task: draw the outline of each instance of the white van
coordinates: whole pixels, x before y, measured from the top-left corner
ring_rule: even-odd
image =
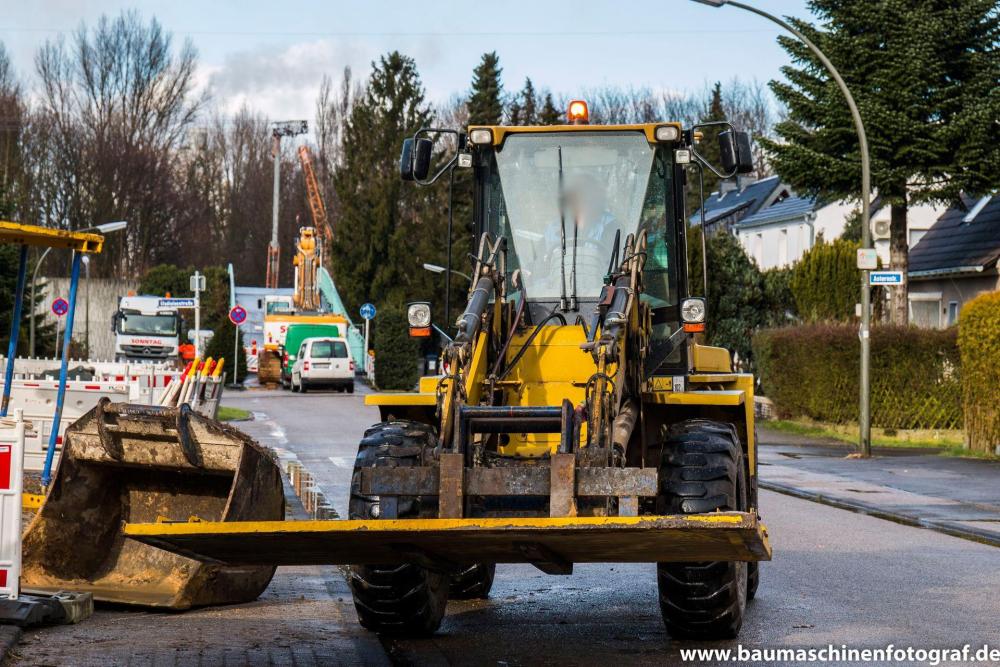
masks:
[[[309,387],[330,386],[342,391],[354,393],[355,362],[351,359],[346,338],[316,337],[303,339],[291,370],[291,390],[297,392],[305,392]]]

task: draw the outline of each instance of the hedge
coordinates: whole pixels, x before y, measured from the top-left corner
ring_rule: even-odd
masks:
[[[419,376],[418,359],[418,347],[413,338],[409,336],[408,322],[405,314],[400,308],[389,306],[379,313],[373,338],[373,345],[375,353],[375,383],[381,390],[412,390],[416,384]]]
[[[997,453],[996,449],[1000,444],[1000,292],[991,292],[979,296],[966,304],[960,313],[958,341],[961,354],[964,410],[966,434],[970,449],[991,454]]]
[[[858,416],[860,346],[857,327],[842,324],[821,323],[794,327],[762,330],[755,335],[753,344],[762,393],[774,401],[777,414],[782,417],[806,417],[824,422],[839,423],[856,422]],[[905,327],[880,326],[872,329],[871,360],[872,424],[878,427],[900,429],[949,429],[962,427],[962,401],[959,354],[956,329],[932,330]]]

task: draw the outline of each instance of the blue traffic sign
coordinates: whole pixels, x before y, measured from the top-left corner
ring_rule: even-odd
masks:
[[[360,310],[360,314],[363,319],[368,320],[374,319],[376,315],[376,310],[375,306],[371,303],[366,303],[361,306]]]
[[[236,304],[229,312],[229,318],[233,324],[238,325],[242,324],[247,319],[247,311],[242,307]]]
[[[65,298],[59,297],[54,300],[51,307],[52,312],[57,316],[61,317],[67,313],[69,309],[69,303]]]
[[[904,281],[904,276],[902,271],[871,271],[869,274],[869,284],[873,286],[878,285],[902,285]]]

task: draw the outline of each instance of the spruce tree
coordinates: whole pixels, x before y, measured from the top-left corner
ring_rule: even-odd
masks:
[[[381,306],[402,303],[409,299],[428,298],[436,295],[439,284],[429,272],[421,270],[421,262],[440,263],[443,253],[441,241],[448,209],[435,200],[436,188],[420,188],[399,179],[398,158],[403,140],[431,122],[431,114],[414,60],[394,51],[375,63],[362,95],[355,103],[345,127],[343,143],[343,166],[336,172],[335,185],[339,205],[337,239],[331,248],[334,278],[349,310],[354,311],[366,300]]]
[[[819,21],[815,26],[801,20],[789,19],[824,51],[842,75],[859,106],[869,139],[874,190],[891,207],[890,267],[905,271],[908,264],[907,212],[910,205],[928,201],[956,201],[960,191],[977,194],[996,189],[1000,167],[1000,146],[996,121],[1000,116],[1000,17],[995,0],[922,0],[871,2],[867,0],[810,0],[808,5]],[[844,98],[823,67],[802,43],[788,36],[778,40],[796,63],[783,69],[786,80],[770,82],[775,95],[788,108],[788,118],[776,127],[780,140],[763,141],[779,174],[799,190],[836,199],[860,198],[860,156],[854,127]],[[899,325],[907,322],[907,295],[905,283],[892,291],[891,320]]]
[[[503,114],[503,88],[501,80],[502,69],[499,65],[499,58],[495,51],[483,54],[480,64],[474,69],[471,94],[468,101],[469,125],[498,125],[502,122]]]
[[[542,125],[556,125],[564,122],[562,112],[556,108],[552,94],[547,92],[544,97],[544,101],[539,116],[539,123]]]
[[[699,154],[706,158],[709,163],[721,171],[721,158],[718,143],[718,135],[725,130],[724,126],[708,126],[700,130],[703,134],[703,138],[697,145],[697,150]],[[726,120],[721,91],[721,83],[717,82],[712,89],[707,107],[699,119],[701,123],[715,122]],[[688,196],[688,209],[692,214],[703,206],[697,172],[693,172],[692,177],[689,181]],[[703,194],[706,198],[719,187],[719,179],[710,169],[702,167],[704,188]]]

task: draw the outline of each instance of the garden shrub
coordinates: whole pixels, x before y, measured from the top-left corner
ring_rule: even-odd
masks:
[[[833,323],[818,323],[802,326],[763,330],[755,334],[753,346],[762,392],[774,401],[778,415],[784,417],[804,417],[831,423],[856,422],[858,418],[860,345],[857,326]],[[884,428],[907,429],[947,429],[962,427],[962,409],[959,353],[956,329],[932,330],[909,327],[880,326],[872,329],[871,360],[871,405],[873,425]]]
[[[960,313],[958,340],[961,357],[963,390],[962,394],[966,433],[970,450],[994,454],[1000,442],[1000,292],[991,292],[979,296],[966,304]]]

